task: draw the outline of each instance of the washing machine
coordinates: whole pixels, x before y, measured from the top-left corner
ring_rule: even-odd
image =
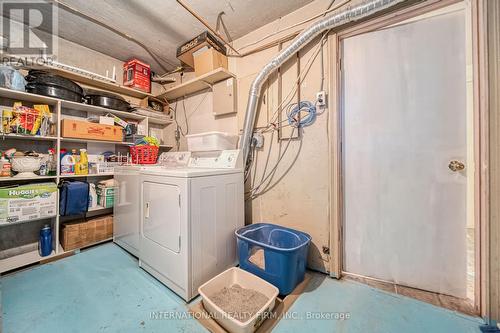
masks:
[[[237,264],[235,231],[244,225],[244,179],[240,150],[229,150],[220,152],[192,153],[186,166],[174,168],[170,167],[150,168],[140,170],[140,211],[141,217],[139,251],[139,265],[185,300],[189,301],[198,294],[198,287],[224,270]]]
[[[133,255],[139,257],[139,236],[141,215],[140,214],[140,193],[141,189],[140,180],[140,171],[162,167],[180,168],[186,166],[190,156],[190,152],[165,152],[160,155],[158,164],[152,165],[125,165],[114,168],[114,177],[116,185],[114,210],[113,229],[113,239],[115,243]]]

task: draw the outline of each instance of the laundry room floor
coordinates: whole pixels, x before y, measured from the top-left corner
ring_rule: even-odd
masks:
[[[3,333],[85,332],[206,332],[196,319],[189,318],[185,302],[139,267],[136,259],[114,244],[108,243],[57,261],[10,274],[1,278],[1,285]],[[374,333],[451,332],[457,333],[480,332],[479,327],[484,322],[480,319],[460,314],[403,296],[390,293],[353,281],[345,280],[338,281],[315,273],[308,287],[289,310],[289,317],[281,320],[273,332],[370,332]],[[350,317],[343,320],[330,319],[339,315]],[[160,312],[161,317],[155,317]]]

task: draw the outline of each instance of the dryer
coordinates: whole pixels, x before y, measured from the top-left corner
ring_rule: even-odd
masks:
[[[159,168],[160,166],[177,168],[186,166],[190,156],[190,152],[165,152],[160,155],[158,164],[154,165],[126,165],[115,167],[114,172],[114,177],[116,185],[113,226],[113,239],[115,243],[133,255],[139,257],[139,236],[141,215],[140,214],[140,193],[141,189],[140,178],[140,170]]]
[[[188,302],[198,294],[198,287],[224,270],[237,264],[235,231],[244,225],[244,180],[240,150],[209,152],[201,154],[192,153],[187,166],[179,168],[165,167],[140,169],[140,211],[141,217],[139,251],[139,265]]]

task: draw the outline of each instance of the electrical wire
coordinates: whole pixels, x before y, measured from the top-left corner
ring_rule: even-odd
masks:
[[[321,89],[323,89],[324,75],[323,50],[323,45],[330,30],[327,30],[322,36],[318,44],[302,70],[300,71],[293,87],[279,104],[273,112],[267,125],[257,131],[263,134],[271,132],[270,145],[259,184],[255,185],[256,174],[257,166],[255,162],[258,155],[253,144],[251,150],[252,158],[250,159],[245,171],[245,180],[248,179],[252,164],[255,164],[252,180],[251,188],[246,193],[246,200],[252,200],[273,188],[288,172],[294,164],[297,159],[302,146],[302,139],[299,135],[300,146],[298,152],[290,165],[277,181],[273,183],[274,176],[279,166],[289,147],[296,129],[311,125],[318,114],[316,104],[306,101],[298,103],[291,103],[291,100],[297,91],[298,87],[307,76],[312,65],[317,56],[321,53],[321,66],[322,76]],[[285,127],[292,127],[290,135],[282,153],[281,144],[277,154],[279,157],[271,169],[268,173],[269,162],[272,149],[274,132]],[[283,111],[287,115],[287,119],[278,120],[279,116]],[[307,112],[309,115],[299,120],[298,116],[302,112]]]
[[[185,103],[185,98],[183,98],[182,101],[183,110],[185,122],[186,130],[186,132],[181,134],[184,136],[187,136],[185,135],[189,134],[189,125],[187,117],[187,113]],[[196,109],[194,110],[198,110],[197,109],[201,103],[200,103]],[[203,98],[202,103],[204,99],[205,98]]]
[[[300,128],[301,127],[309,126],[315,121],[316,117],[316,106],[312,103],[308,101],[302,101],[299,103],[294,103],[292,108],[287,113],[288,124],[294,127]],[[301,112],[305,112],[308,114],[304,117],[299,117],[301,114]]]
[[[180,134],[181,135],[185,137],[185,136],[189,134],[189,124],[186,106],[185,105],[185,97],[182,97],[182,102],[183,112],[185,124],[185,129],[182,128],[179,123],[177,119],[177,106],[179,102],[177,98],[175,101],[175,106],[174,108],[170,107],[169,108],[173,114],[173,120],[176,124],[176,128],[179,132],[179,138],[178,140],[176,135],[177,149],[178,151],[180,144]],[[205,93],[200,101],[190,114],[194,114],[199,108],[205,100],[210,90],[206,90],[208,91]]]
[[[330,30],[327,30],[322,36],[319,44],[313,52],[313,53],[306,63],[304,69],[300,71],[298,76],[295,82],[294,86],[287,95],[276,108],[270,118],[270,120],[266,126],[259,131],[262,132],[266,132],[270,130],[274,130],[275,128],[279,127],[280,123],[278,120],[280,111],[283,111],[283,106],[286,102],[285,109],[290,103],[290,99],[294,96],[298,89],[298,87],[306,77],[314,61],[318,55],[321,50],[321,46],[324,41]],[[284,120],[282,122],[286,122],[289,120]]]
[[[290,136],[284,149],[282,153],[280,154],[278,159],[275,164],[271,170],[263,179],[258,185],[254,187],[249,191],[251,200],[258,192],[258,191],[263,184],[271,177],[278,167],[281,161],[286,154],[287,151],[289,147],[296,129],[297,128],[293,128],[291,132]]]
[[[334,1],[330,3],[326,10],[320,13],[302,21],[276,31],[265,36],[257,40],[250,43],[244,45],[237,49],[239,52],[246,48],[257,44],[269,38],[279,34],[295,27],[300,26],[311,21],[327,14],[330,12],[335,10],[349,3],[352,0],[346,0],[333,7],[330,7],[333,5]],[[293,34],[298,34],[302,29],[295,33]]]

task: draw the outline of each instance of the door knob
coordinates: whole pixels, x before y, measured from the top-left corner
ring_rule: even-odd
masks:
[[[453,160],[452,162],[451,160],[448,166],[450,170],[454,172],[461,171],[465,169],[465,164],[459,161]]]

